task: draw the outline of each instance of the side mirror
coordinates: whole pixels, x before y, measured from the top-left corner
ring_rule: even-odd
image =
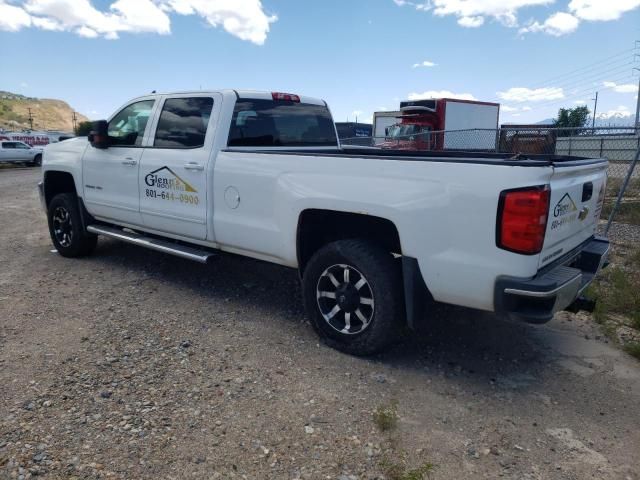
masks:
[[[94,148],[105,149],[109,147],[110,141],[108,135],[108,122],[105,120],[100,120],[93,122],[91,131],[88,136],[88,140]]]

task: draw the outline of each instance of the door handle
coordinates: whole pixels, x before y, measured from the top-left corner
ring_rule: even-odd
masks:
[[[204,166],[194,162],[190,162],[186,164],[185,163],[184,168],[187,170],[199,171],[203,171],[204,170]]]
[[[137,161],[130,157],[126,157],[121,163],[124,165],[130,166],[134,166],[137,165]]]

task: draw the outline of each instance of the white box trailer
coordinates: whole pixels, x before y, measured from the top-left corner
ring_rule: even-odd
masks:
[[[444,99],[444,139],[443,150],[458,149],[472,150],[479,149],[486,150],[495,148],[497,131],[499,124],[499,104],[484,102],[464,101],[452,99]]]
[[[386,129],[400,121],[401,111],[381,111],[379,112],[374,112],[373,123],[373,129],[374,145],[382,144],[385,140],[386,133]]]

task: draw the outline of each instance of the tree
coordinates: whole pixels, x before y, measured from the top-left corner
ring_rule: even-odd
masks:
[[[76,136],[87,136],[90,132],[92,129],[93,122],[89,121],[83,121],[78,123],[77,127],[75,132]]]
[[[586,126],[589,118],[590,112],[587,106],[577,106],[579,107],[564,109],[566,108],[560,108],[557,119],[554,120],[554,126],[561,128],[582,128]]]

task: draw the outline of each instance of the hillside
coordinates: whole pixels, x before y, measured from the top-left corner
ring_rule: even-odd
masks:
[[[21,130],[29,128],[29,108],[31,108],[33,119],[33,130],[58,130],[70,132],[73,130],[73,110],[65,101],[54,99],[42,99],[29,97],[0,90],[0,127],[9,130]],[[77,122],[86,121],[87,117],[76,112]]]

